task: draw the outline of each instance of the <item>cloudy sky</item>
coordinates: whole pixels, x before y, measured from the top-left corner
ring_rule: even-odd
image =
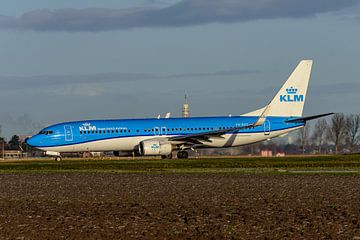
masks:
[[[269,101],[286,78],[301,59],[314,59],[314,67],[305,114],[329,112],[359,113],[360,92],[360,0],[147,0],[65,0],[59,1],[37,0],[5,0],[0,2],[0,122],[5,136],[34,132],[45,125],[65,121],[85,119],[151,117],[168,112],[179,117],[185,90],[189,96],[192,116],[239,114],[261,107]]]

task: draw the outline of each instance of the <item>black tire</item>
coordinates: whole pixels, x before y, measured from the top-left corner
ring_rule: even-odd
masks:
[[[188,153],[185,151],[180,151],[177,153],[177,157],[180,159],[187,159],[188,157]]]
[[[182,151],[182,157],[183,159],[187,159],[189,155],[188,156],[188,152],[184,151]]]
[[[62,161],[61,160],[61,158],[62,157],[59,156],[55,157],[55,161],[58,162]]]

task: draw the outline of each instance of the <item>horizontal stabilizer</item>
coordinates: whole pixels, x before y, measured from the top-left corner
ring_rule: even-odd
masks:
[[[285,121],[285,122],[290,123],[303,123],[307,121],[323,117],[328,116],[333,114],[335,113],[327,113],[325,114],[315,115],[306,117],[298,118]]]

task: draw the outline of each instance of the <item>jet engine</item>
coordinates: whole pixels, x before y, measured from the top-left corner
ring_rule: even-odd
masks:
[[[172,152],[173,148],[170,142],[163,142],[156,140],[147,140],[145,141],[140,142],[139,147],[139,154],[145,156],[150,156],[163,155],[161,156],[170,155]]]

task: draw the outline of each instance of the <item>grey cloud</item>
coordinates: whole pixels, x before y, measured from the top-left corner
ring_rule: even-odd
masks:
[[[194,73],[180,74],[176,74],[165,76],[168,78],[183,78],[194,77],[196,78],[201,77],[228,76],[242,75],[249,74],[253,74],[261,72],[257,70],[230,70],[228,71],[221,71],[210,73]]]
[[[47,9],[31,11],[17,17],[0,16],[0,28],[33,30],[44,31],[101,31],[136,28],[143,27],[176,27],[215,23],[229,23],[264,19],[287,18],[299,18],[316,16],[318,14],[337,11],[356,6],[360,0],[279,0],[184,0],[166,7],[161,8],[157,7],[150,7],[119,9],[94,8],[80,9],[65,9],[47,10]]]
[[[206,73],[207,72],[199,73],[192,73],[176,74],[166,75],[143,73],[123,73],[119,72],[105,73],[81,75],[46,75],[22,77],[16,76],[0,76],[1,90],[5,91],[6,90],[34,88],[55,86],[58,85],[93,84],[98,84],[122,82],[154,80],[159,79],[167,79],[204,78],[208,77],[245,75],[258,73],[261,71],[255,70],[229,70],[227,71],[222,71]],[[71,89],[67,88],[67,91],[78,91],[72,88]],[[88,94],[92,94],[89,88]]]
[[[316,85],[312,86],[309,90],[310,94],[317,95],[325,96],[332,95],[340,95],[338,96],[345,95],[355,94],[357,95],[360,90],[360,83],[356,82],[347,82],[343,83],[339,83],[323,85]]]
[[[13,134],[19,134],[24,135],[33,134],[38,131],[44,127],[44,124],[39,123],[32,119],[29,115],[25,113],[19,116],[8,116],[10,115],[1,116],[0,119],[3,131],[4,136],[8,136],[9,137]],[[16,129],[16,132],[10,132],[9,129]]]
[[[153,79],[157,76],[151,74],[133,73],[101,73],[99,74],[77,75],[50,75],[30,76],[26,77],[12,76],[0,76],[0,81],[2,88],[2,90],[15,89],[37,88],[43,86],[47,87],[49,86],[69,84],[82,84],[103,83],[107,83],[116,82],[138,80]]]

